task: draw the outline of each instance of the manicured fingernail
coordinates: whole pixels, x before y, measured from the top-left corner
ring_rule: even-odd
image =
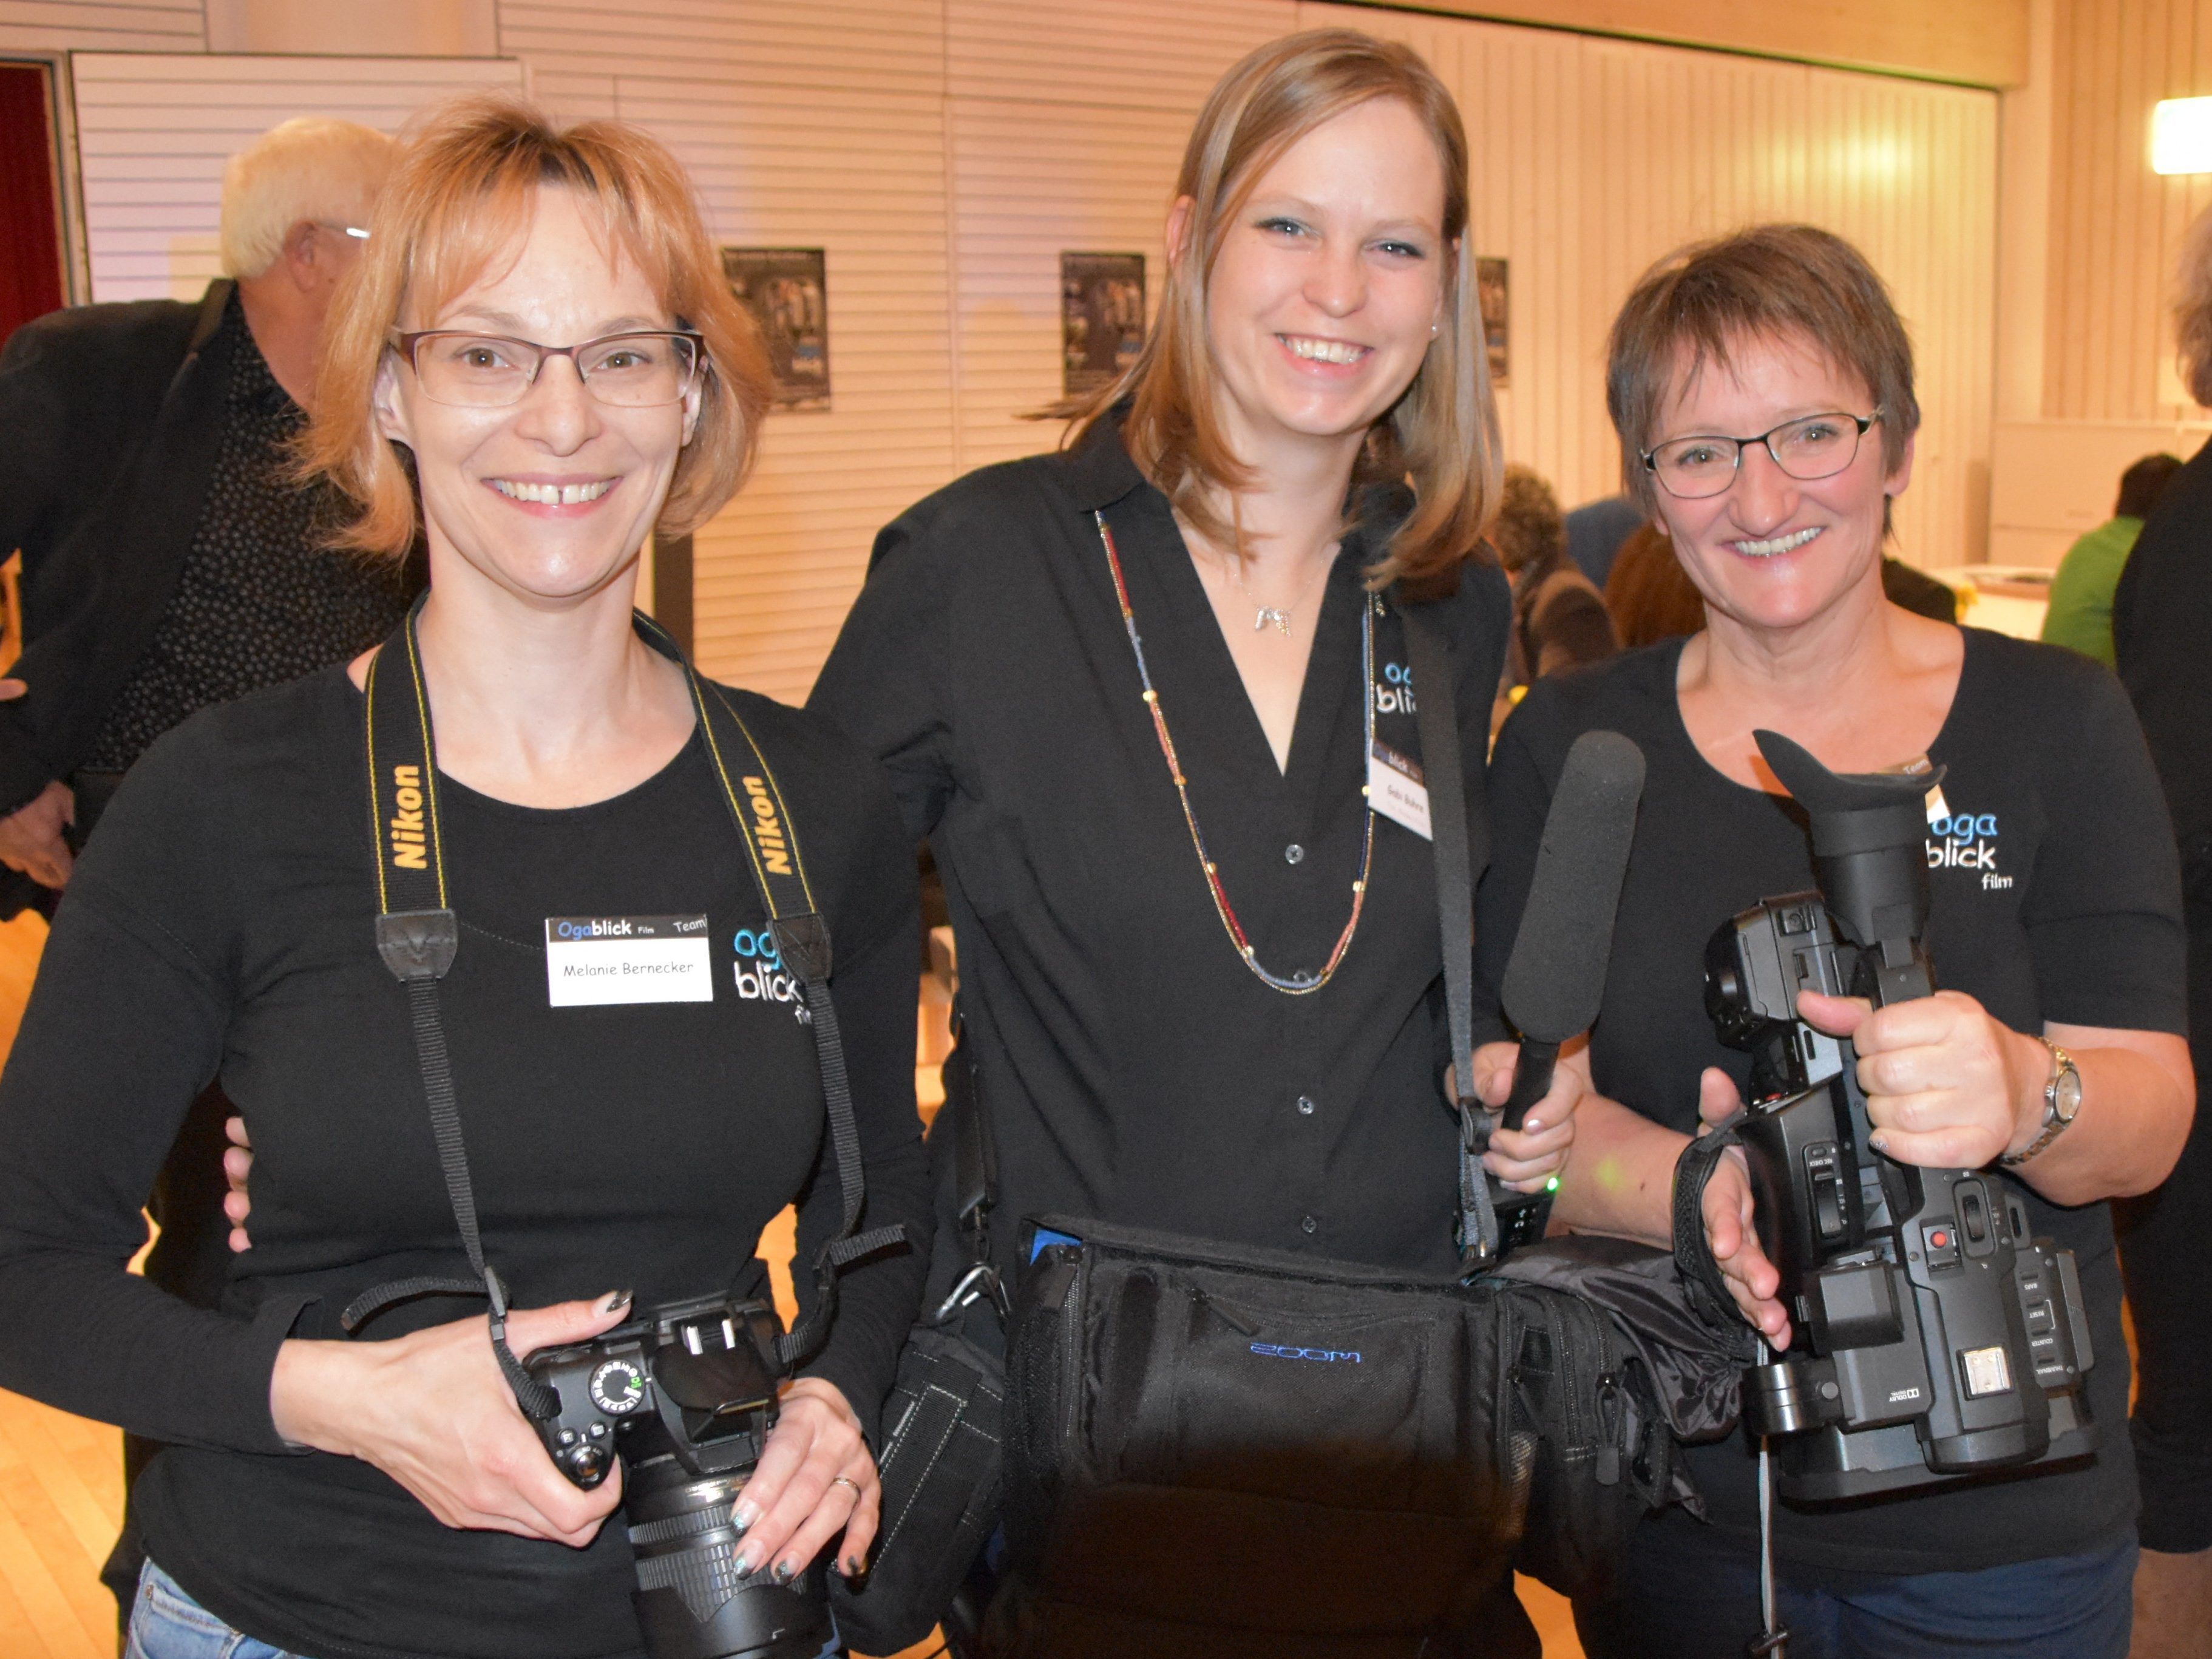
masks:
[[[775,1565],[772,1576],[775,1583],[781,1585],[789,1583],[797,1574],[799,1568],[790,1561],[782,1561]]]
[[[734,1557],[733,1565],[735,1571],[742,1577],[750,1577],[756,1570],[749,1551],[741,1548]]]
[[[855,1554],[846,1557],[842,1563],[843,1574],[849,1579],[857,1579],[861,1574],[861,1563],[860,1558]]]
[[[1544,1127],[1544,1123],[1539,1119],[1532,1116],[1523,1119],[1523,1132],[1533,1133],[1540,1131]]]
[[[734,1507],[732,1513],[732,1529],[739,1535],[744,1534],[759,1518],[759,1510],[750,1500],[740,1499]]]
[[[1869,1137],[1869,1144],[1872,1148],[1879,1152],[1887,1150],[1887,1144],[1885,1137],[1877,1133]]]
[[[635,1292],[628,1288],[608,1292],[601,1300],[598,1310],[602,1313],[614,1312],[629,1307]]]

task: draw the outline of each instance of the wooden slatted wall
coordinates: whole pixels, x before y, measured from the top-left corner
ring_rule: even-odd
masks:
[[[204,8],[198,0],[0,0],[0,53],[110,50],[186,52],[204,50]]]
[[[2056,0],[2049,261],[2043,413],[2050,418],[2147,422],[2197,413],[2181,401],[2178,380],[2165,372],[2174,346],[2170,312],[2176,256],[2188,222],[2212,203],[2212,174],[2160,177],[2148,166],[2150,112],[2160,99],[2212,94],[2212,0]]]
[[[472,86],[520,83],[520,66],[499,60],[277,57],[78,52],[72,58],[94,295],[95,301],[196,297],[219,271],[216,231],[222,169],[228,157],[273,125],[301,113],[337,115],[393,131],[422,106]]]

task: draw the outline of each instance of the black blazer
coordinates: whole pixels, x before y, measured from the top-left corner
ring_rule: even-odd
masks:
[[[219,279],[197,304],[162,300],[62,309],[20,327],[0,354],[0,553],[20,549],[25,649],[13,672],[30,686],[24,699],[0,705],[0,814],[15,810],[81,764],[134,665],[147,649],[178,585],[217,454],[231,349],[217,328],[235,285]],[[36,895],[27,877],[0,871],[0,913],[13,913]]]

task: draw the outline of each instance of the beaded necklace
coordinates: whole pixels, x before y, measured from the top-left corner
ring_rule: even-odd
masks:
[[[1364,823],[1359,874],[1353,883],[1351,915],[1325,965],[1316,974],[1276,975],[1261,965],[1230,902],[1193,810],[1185,778],[1147,664],[1116,546],[1103,510],[1094,514],[1143,688],[1143,696],[1179,798],[1186,823],[1218,915],[1247,969],[1270,988],[1288,995],[1308,995],[1326,986],[1341,963],[1358,926],[1371,866],[1375,814],[1363,784]],[[1380,601],[1372,596],[1362,596],[1363,639],[1364,756],[1374,753],[1375,698],[1373,679],[1374,615]]]

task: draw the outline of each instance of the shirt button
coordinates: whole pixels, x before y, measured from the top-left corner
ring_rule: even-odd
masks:
[[[1305,855],[1305,850],[1301,844],[1293,842],[1285,847],[1285,856],[1287,863],[1294,866],[1302,862]]]
[[[1316,1103],[1310,1097],[1302,1096],[1297,1099],[1297,1109],[1301,1115],[1312,1115],[1316,1109]]]
[[[1313,1216],[1309,1214],[1303,1218],[1300,1224],[1302,1231],[1309,1236],[1317,1232],[1318,1224],[1317,1219]]]

